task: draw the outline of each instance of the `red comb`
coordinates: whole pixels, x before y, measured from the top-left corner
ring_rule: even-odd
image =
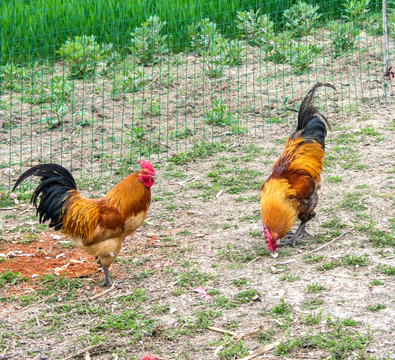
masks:
[[[143,160],[137,162],[140,164],[141,168],[149,170],[154,173],[155,173],[153,166],[150,162],[144,159],[141,159]]]
[[[265,224],[264,229],[265,240],[267,243],[268,247],[270,251],[274,252],[277,248],[278,246],[276,241],[274,240],[273,239],[267,226]]]

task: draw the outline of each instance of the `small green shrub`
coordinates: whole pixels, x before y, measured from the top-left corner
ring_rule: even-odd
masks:
[[[151,16],[143,23],[141,27],[136,28],[131,34],[132,38],[132,44],[130,48],[131,52],[136,56],[143,65],[147,65],[154,64],[162,60],[165,54],[168,54],[169,50],[168,43],[168,36],[162,34],[167,21],[161,22],[159,17],[155,15],[156,16]]]
[[[380,303],[373,305],[371,305],[367,306],[367,310],[374,312],[376,312],[386,308],[386,305],[384,305]]]
[[[379,263],[377,266],[377,270],[380,272],[390,276],[395,275],[395,266],[392,265]]]
[[[321,16],[322,15],[318,13],[319,7],[318,5],[314,6],[301,1],[299,1],[290,8],[284,11],[283,15],[284,19],[284,25],[285,29],[289,30],[296,37],[300,37],[305,36],[309,34],[316,23]]]
[[[343,3],[344,11],[343,18],[354,23],[355,24],[366,15],[369,11],[368,7],[370,3],[370,0],[347,0]]]
[[[270,309],[269,313],[273,314],[282,315],[286,315],[290,313],[291,313],[292,309],[291,305],[287,304],[282,297],[279,304],[275,305]]]
[[[61,104],[62,105],[57,105],[55,109],[51,114],[40,119],[41,122],[45,122],[47,127],[50,129],[54,129],[60,127],[63,123],[64,116],[69,112],[69,107],[65,105]]]
[[[336,21],[334,21],[328,24],[331,32],[330,36],[332,41],[332,45],[334,48],[335,53],[339,56],[343,52],[349,51],[349,50],[353,49],[356,39],[360,32],[358,28],[351,22],[344,23],[340,23]]]
[[[212,109],[206,109],[204,112],[204,117],[207,122],[207,123],[211,124],[215,126],[225,126],[231,124],[231,123],[236,121],[232,112],[227,110],[227,106],[223,104],[221,100],[219,99],[218,99],[213,101],[213,105]]]
[[[217,28],[217,25],[213,22],[212,22],[207,18],[201,20],[197,23],[188,27],[189,35],[191,39],[191,46],[198,54],[202,55],[213,47],[213,43],[214,44],[220,40],[222,41],[222,36]]]
[[[375,36],[384,34],[383,33],[383,20],[382,15],[381,13],[377,13],[367,18],[366,23],[366,28],[368,33]],[[387,28],[388,34],[394,34],[395,32],[395,10],[393,9],[388,9],[387,12]]]
[[[0,67],[0,85],[6,89],[13,91],[21,91],[21,88],[18,80],[20,80],[23,76],[23,69],[20,67],[12,63],[8,63]],[[0,89],[0,95],[1,93],[1,87]]]
[[[256,12],[252,9],[248,11],[238,11],[237,13],[236,26],[240,33],[241,38],[247,41],[250,45],[261,46],[267,45],[269,41],[268,39],[274,37],[274,22],[270,20],[270,16],[266,14],[259,16],[260,10],[259,8]]]
[[[146,82],[145,77],[144,71],[137,68],[132,69],[124,69],[122,75],[116,77],[112,84],[112,88],[111,92],[114,97],[121,96],[125,93],[136,92],[143,88]]]
[[[259,293],[257,290],[253,289],[247,289],[249,290],[245,290],[238,292],[239,293],[235,294],[234,299],[236,302],[243,303],[247,303],[251,302],[254,297],[258,295],[259,297]]]
[[[50,84],[51,88],[51,91],[53,99],[56,103],[61,103],[70,100],[70,98],[74,88],[72,82],[68,81],[67,80],[64,76],[55,75],[51,80],[52,80]]]
[[[57,52],[64,60],[67,65],[70,66],[69,73],[70,77],[74,79],[80,79],[94,74],[98,65],[103,63],[110,54],[112,54],[112,44],[105,45],[101,45],[96,42],[95,36],[85,36],[76,36],[74,40],[68,39]]]
[[[286,50],[284,54],[285,58],[285,63],[289,63],[292,67],[294,72],[298,73],[302,73],[306,71],[310,65],[314,62],[314,56],[316,53],[316,47],[313,45],[307,44],[309,45],[302,45],[298,44],[298,46],[293,46]]]

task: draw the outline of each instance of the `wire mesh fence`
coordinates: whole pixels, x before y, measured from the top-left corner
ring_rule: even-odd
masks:
[[[321,91],[319,105],[325,112],[352,111],[382,104],[386,85],[389,102],[393,93],[390,81],[386,81],[383,71],[382,21],[381,2],[365,0],[350,0],[294,2],[289,0],[261,2],[249,0],[198,0],[194,2],[183,0],[123,0],[67,1],[45,0],[5,1],[0,3],[0,167],[1,189],[8,190],[20,172],[37,163],[52,162],[61,164],[75,173],[81,171],[92,177],[101,176],[135,164],[141,156],[155,161],[167,158],[176,159],[202,142],[236,141],[242,137],[262,137],[267,130],[294,121],[302,97],[316,81],[329,82],[337,86],[337,92]],[[387,2],[387,19],[389,39],[389,59],[394,53],[395,7],[393,0]]]

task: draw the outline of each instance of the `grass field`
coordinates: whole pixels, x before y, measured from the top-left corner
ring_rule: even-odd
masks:
[[[261,2],[254,0],[215,0],[209,1],[199,0],[192,2],[185,0],[125,0],[121,1],[111,0],[88,1],[72,0],[66,2],[37,0],[33,1],[13,0],[1,1],[0,8],[0,16],[2,27],[0,34],[1,53],[0,63],[4,64],[8,62],[21,63],[25,64],[35,60],[52,59],[55,55],[55,51],[70,37],[85,35],[95,35],[101,43],[114,43],[122,52],[130,41],[130,33],[151,15],[158,15],[166,23],[166,32],[171,35],[170,41],[173,50],[177,53],[189,47],[188,26],[203,18],[208,17],[213,21],[220,25],[221,30],[225,35],[236,36],[235,20],[237,11],[247,9],[260,9],[262,14],[273,14],[277,23],[281,26],[281,12],[290,7],[294,2],[290,0],[277,2],[273,1]],[[343,1],[337,0],[333,1],[311,1],[312,5],[319,4],[321,13],[325,14],[325,19],[337,18]],[[373,11],[379,10],[378,4],[372,1],[368,7]]]

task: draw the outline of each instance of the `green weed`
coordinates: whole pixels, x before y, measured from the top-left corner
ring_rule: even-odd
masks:
[[[222,340],[214,343],[211,345],[215,345],[218,349],[219,345],[223,349],[219,351],[217,355],[218,355],[219,359],[224,360],[231,360],[235,359],[240,358],[248,354],[248,350],[247,349],[244,345],[244,341],[243,340],[235,341],[229,336],[224,336]]]
[[[380,303],[373,305],[371,305],[367,306],[367,310],[374,312],[376,312],[386,308],[386,305],[384,305]]]

